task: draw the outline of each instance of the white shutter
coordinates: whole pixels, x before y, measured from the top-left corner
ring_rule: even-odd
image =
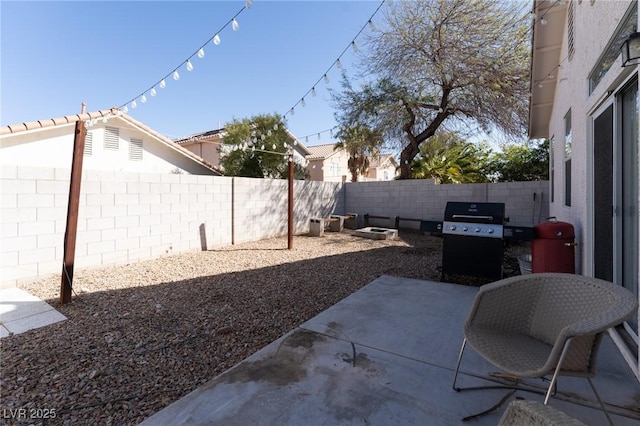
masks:
[[[141,161],[142,159],[142,147],[143,143],[142,139],[136,139],[132,138],[130,139],[129,150],[129,160],[136,161]]]
[[[104,142],[104,150],[119,150],[119,129],[111,127],[105,127]]]

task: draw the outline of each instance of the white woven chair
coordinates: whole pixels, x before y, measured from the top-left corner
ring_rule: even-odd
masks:
[[[545,395],[544,406],[548,402],[559,375],[581,376],[587,379],[610,424],[611,420],[591,380],[595,373],[597,354],[603,336],[607,329],[620,324],[637,312],[638,302],[631,293],[622,287],[602,280],[572,274],[541,273],[523,275],[505,279],[482,286],[476,296],[464,327],[464,336],[454,375],[453,388],[457,391],[476,388],[460,388],[455,385],[464,350],[467,343],[481,356],[502,371],[518,377],[540,378],[553,374]]]
[[[542,404],[536,401],[516,400],[509,404],[498,425],[499,426],[520,426],[524,425],[529,426],[586,426],[585,424],[550,406]]]

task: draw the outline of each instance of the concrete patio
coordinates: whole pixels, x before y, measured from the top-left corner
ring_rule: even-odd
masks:
[[[462,340],[462,327],[477,288],[443,283],[382,276],[360,290],[280,338],[221,375],[144,421],[142,425],[244,425],[251,424],[282,425],[389,424],[460,425],[463,417],[482,412],[494,405],[509,392],[503,389],[456,392],[451,388],[453,372]],[[607,336],[601,348],[595,385],[607,405],[616,425],[636,425],[640,419],[640,385]],[[561,377],[556,395],[549,404],[584,423],[594,425],[607,424],[586,379]],[[469,349],[465,354],[458,383],[463,387],[488,384],[487,374],[496,370]],[[516,397],[540,401],[544,398],[536,393],[519,391],[494,412],[474,419],[464,424],[497,425],[508,403]],[[540,381],[533,385],[545,385]]]
[[[5,288],[0,290],[0,339],[15,334],[19,334],[34,329],[42,327],[58,322],[66,320],[66,317],[42,300],[19,288]]]

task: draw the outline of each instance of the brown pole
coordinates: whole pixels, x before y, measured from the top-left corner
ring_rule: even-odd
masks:
[[[294,229],[293,231],[294,211],[294,193],[293,189],[294,185],[294,175],[293,154],[294,153],[290,152],[288,160],[288,248],[289,250],[293,249],[293,237]]]
[[[70,183],[66,228],[64,239],[64,249],[62,273],[60,301],[63,304],[71,302],[73,274],[74,268],[79,202],[83,160],[86,130],[83,120],[76,121]]]

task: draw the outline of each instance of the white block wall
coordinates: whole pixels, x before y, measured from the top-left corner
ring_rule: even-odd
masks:
[[[505,210],[511,225],[532,226],[540,221],[545,221],[548,216],[549,195],[549,181],[500,183],[490,184],[465,184],[435,185],[432,180],[399,180],[395,181],[345,183],[346,212],[372,215],[442,221],[447,201],[492,202],[505,202]],[[401,222],[401,226],[410,228],[419,226],[410,222]],[[380,221],[374,225],[384,226]]]
[[[284,180],[86,170],[82,177],[75,262],[76,268],[128,263],[193,250],[207,249],[287,234],[288,186]],[[548,182],[458,185],[437,185],[427,180],[339,183],[297,180],[294,184],[294,233],[307,233],[311,217],[327,217],[333,214],[353,213],[422,219],[441,220],[447,201],[504,202],[512,224],[531,225],[548,216]],[[0,169],[0,257],[1,275],[0,286],[14,286],[47,274],[61,272],[68,199],[70,169],[23,167],[2,165]],[[533,200],[534,192],[537,198],[535,211]]]

